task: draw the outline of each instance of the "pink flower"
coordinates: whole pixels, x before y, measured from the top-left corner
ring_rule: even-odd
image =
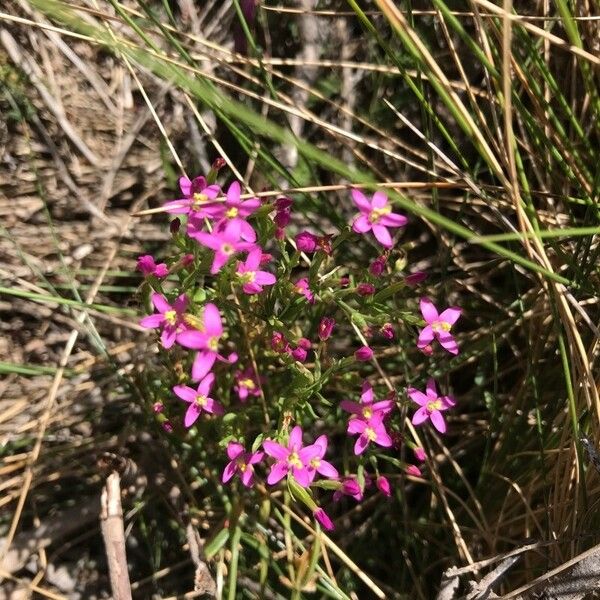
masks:
[[[413,287],[426,280],[428,276],[425,272],[418,271],[405,277],[405,283],[409,286]]]
[[[332,245],[331,240],[334,234],[328,234],[323,236],[322,236],[317,239],[317,245],[318,249],[322,251],[329,256],[332,252]]]
[[[291,219],[291,207],[293,202],[290,198],[284,197],[280,197],[275,201],[276,214],[274,218],[274,221],[278,229],[277,234],[278,239],[282,239],[284,233],[283,229],[288,225]]]
[[[310,471],[315,469],[310,466],[313,459],[320,459],[324,453],[322,445],[316,443],[307,447],[302,447],[302,431],[300,426],[295,426],[290,433],[287,447],[271,440],[263,441],[263,448],[266,454],[276,459],[267,478],[267,484],[274,485],[290,473],[301,487],[308,487],[314,478],[314,473]],[[321,461],[330,466],[326,461]]]
[[[256,242],[256,234],[253,228],[245,219],[257,210],[260,206],[260,202],[258,198],[252,198],[242,201],[240,197],[241,193],[241,187],[239,181],[234,181],[229,187],[226,196],[226,201],[223,203],[213,203],[207,206],[206,212],[208,216],[219,221],[215,228],[219,230],[224,229],[227,223],[234,222],[238,223],[240,230],[240,238],[248,242]]]
[[[151,300],[158,313],[144,317],[140,322],[140,325],[145,328],[162,328],[161,341],[164,348],[168,349],[173,346],[179,333],[187,329],[184,319],[184,314],[188,305],[188,299],[186,295],[182,294],[170,305],[164,295],[155,292],[151,296]]]
[[[389,498],[391,495],[391,487],[389,482],[387,478],[383,476],[379,476],[376,480],[376,485],[380,492]]]
[[[351,193],[354,201],[360,212],[353,222],[352,229],[357,233],[365,233],[372,230],[376,238],[384,247],[389,248],[393,247],[393,241],[387,227],[392,227],[394,228],[404,226],[407,222],[406,216],[392,213],[392,208],[388,203],[387,197],[384,192],[379,191],[374,194],[371,201],[358,189],[353,189]]]
[[[450,332],[451,328],[461,315],[461,309],[457,307],[452,307],[445,309],[440,315],[429,298],[423,297],[420,301],[420,309],[423,317],[427,324],[425,328],[420,332],[417,344],[418,348],[423,349],[429,345],[435,337],[443,347],[452,354],[457,355],[459,351],[456,341]]]
[[[199,215],[203,215],[204,209],[208,203],[219,195],[220,191],[220,187],[215,184],[208,186],[205,178],[202,175],[191,180],[184,176],[179,178],[179,186],[184,197],[164,203],[168,213],[175,214],[188,214],[195,213]]]
[[[433,378],[429,378],[426,385],[426,394],[414,388],[408,388],[407,393],[411,399],[421,407],[413,414],[412,421],[413,425],[419,425],[429,419],[435,428],[442,434],[446,432],[446,424],[441,412],[447,410],[456,404],[455,400],[449,396],[439,396],[436,388],[436,384]]]
[[[369,283],[360,283],[357,287],[357,293],[362,296],[367,296],[371,295],[375,293],[376,289],[374,285]]]
[[[251,487],[254,479],[254,465],[262,460],[264,452],[246,452],[242,444],[235,442],[230,442],[227,447],[227,454],[230,460],[223,471],[222,482],[226,483],[238,472],[244,486]]]
[[[339,475],[335,467],[323,459],[327,449],[328,439],[326,435],[321,435],[315,441],[313,445],[309,446],[304,449],[306,451],[311,448],[314,448],[313,456],[309,461],[307,465],[311,484],[317,473],[318,473],[327,478],[333,479],[337,479]]]
[[[169,273],[168,269],[165,263],[156,264],[154,258],[150,255],[144,255],[137,258],[137,268],[146,276],[153,275],[159,278],[165,278]]]
[[[309,303],[313,304],[315,301],[314,295],[309,287],[309,283],[307,278],[302,278],[295,283],[295,291],[303,296],[307,299]]]
[[[260,396],[260,387],[258,379],[254,371],[253,367],[249,366],[245,370],[236,372],[234,390],[237,394],[240,401],[245,402],[249,396]]]
[[[164,406],[162,402],[155,402],[153,405],[153,411],[156,413],[162,413],[164,409]]]
[[[380,256],[371,263],[369,267],[369,272],[374,276],[378,276],[382,275],[385,269],[386,260],[386,256]]]
[[[355,443],[354,450],[356,455],[362,454],[371,442],[373,442],[383,447],[390,447],[394,444],[392,439],[386,430],[383,421],[384,415],[380,412],[376,412],[370,420],[366,421],[360,418],[353,418],[349,420],[347,432],[351,434],[360,434]]]
[[[275,352],[282,353],[289,351],[289,345],[283,334],[280,332],[273,332],[271,340],[271,347]]]
[[[319,324],[318,331],[318,335],[321,341],[327,341],[331,335],[336,322],[333,318],[327,317],[323,317]]]
[[[409,475],[411,475],[417,477],[421,476],[422,474],[421,470],[415,465],[411,465],[406,466],[405,472]]]
[[[334,492],[333,499],[335,501],[339,501],[344,494],[350,496],[359,502],[363,499],[363,490],[355,477],[351,476],[344,479],[340,488]]]
[[[215,230],[211,233],[200,231],[188,231],[188,234],[204,246],[216,251],[214,257],[210,272],[214,275],[226,264],[233,254],[240,251],[249,251],[254,248],[254,244],[250,242],[244,242],[240,241],[241,233],[241,220],[234,219],[229,221],[223,230]]]
[[[416,447],[418,448],[414,448],[413,452],[415,457],[418,461],[423,462],[426,460],[426,455],[425,450],[421,447]]]
[[[177,385],[173,387],[173,391],[180,399],[189,404],[184,419],[184,424],[186,428],[191,427],[195,422],[203,411],[213,414],[223,414],[225,409],[216,401],[209,397],[210,390],[214,382],[214,374],[210,373],[201,380],[196,390],[186,385]]]
[[[333,523],[330,518],[322,508],[319,507],[314,510],[313,515],[315,518],[321,525],[324,529],[330,531],[335,528]]]
[[[392,324],[390,323],[385,323],[380,329],[380,333],[387,339],[393,339],[395,334],[394,333],[394,329]]]
[[[391,412],[394,408],[395,404],[393,400],[384,400],[376,402],[374,397],[373,388],[367,380],[363,381],[360,403],[353,402],[348,400],[344,400],[340,403],[340,407],[344,410],[354,415],[352,418],[359,418],[368,421],[376,415],[384,416]]]
[[[357,350],[354,354],[356,360],[363,362],[368,361],[374,356],[373,350],[367,346],[363,346]]]
[[[307,231],[303,231],[296,235],[295,240],[297,247],[298,251],[307,253],[311,253],[315,251],[317,247],[318,237],[315,235]]]
[[[195,358],[192,368],[192,378],[195,380],[200,380],[211,370],[217,358],[226,362],[234,362],[234,359],[225,359],[217,353],[220,338],[223,333],[223,329],[220,312],[214,304],[209,303],[204,306],[203,320],[200,330],[191,330],[185,331],[178,336],[177,341],[184,347],[199,350]]]
[[[272,274],[266,271],[259,270],[262,254],[261,249],[257,246],[249,252],[245,262],[238,262],[236,273],[242,284],[243,291],[247,294],[257,294],[263,291],[263,285],[273,285],[276,281],[276,277]]]

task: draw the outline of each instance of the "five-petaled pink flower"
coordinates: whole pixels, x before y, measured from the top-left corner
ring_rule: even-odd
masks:
[[[220,192],[220,186],[215,184],[207,185],[206,179],[201,175],[191,180],[184,176],[179,178],[179,186],[184,197],[174,200],[166,202],[164,206],[170,214],[195,214],[198,216],[204,216],[204,210],[210,201],[217,197]]]
[[[178,335],[177,340],[183,347],[199,350],[194,360],[192,368],[192,378],[195,380],[200,380],[211,370],[217,358],[226,362],[231,362],[219,355],[218,352],[219,340],[223,333],[223,327],[220,313],[217,307],[211,303],[207,303],[204,308],[202,323],[198,323],[198,330],[188,330],[183,332]]]
[[[250,242],[245,242],[241,241],[241,229],[240,220],[232,220],[228,222],[223,230],[215,230],[211,233],[196,230],[192,231],[188,230],[188,234],[204,246],[216,251],[211,268],[210,273],[214,275],[223,267],[236,252],[243,251],[249,251],[254,248],[254,244]]]
[[[290,473],[301,487],[308,487],[314,478],[314,472],[317,468],[311,466],[311,461],[316,458],[320,464],[327,465],[333,469],[333,467],[321,459],[325,451],[321,443],[302,447],[302,430],[300,426],[295,426],[290,433],[287,447],[271,440],[263,441],[263,448],[266,454],[277,460],[272,466],[267,479],[267,484],[274,485]]]
[[[446,432],[446,424],[441,412],[447,410],[456,404],[455,400],[450,396],[439,396],[436,388],[436,384],[433,378],[429,378],[426,385],[426,392],[424,393],[414,388],[408,388],[407,393],[411,399],[421,407],[413,414],[412,421],[413,425],[418,425],[429,419],[435,428],[442,434]]]
[[[302,278],[294,284],[295,291],[305,297],[309,303],[314,304],[315,300],[313,292],[309,289],[309,283],[307,278]]]
[[[257,198],[252,198],[245,200],[241,200],[241,187],[239,181],[233,181],[228,189],[225,202],[221,203],[213,203],[207,206],[206,211],[207,215],[218,221],[216,225],[217,230],[223,229],[227,223],[234,221],[238,223],[240,227],[240,238],[248,242],[256,242],[256,234],[253,228],[245,219],[257,210],[260,206],[260,200]]]
[[[156,263],[152,255],[144,255],[137,258],[137,268],[146,276],[153,275],[159,278],[165,278],[169,273],[166,263]]]
[[[384,400],[376,402],[374,397],[373,388],[367,380],[363,381],[360,403],[353,402],[348,400],[344,400],[340,403],[340,407],[344,410],[353,414],[357,418],[368,421],[378,414],[385,416],[394,409],[395,404],[393,400]]]
[[[420,301],[420,309],[427,326],[420,332],[417,344],[418,348],[423,349],[430,345],[435,336],[444,349],[455,355],[459,353],[459,348],[454,338],[450,332],[451,328],[461,315],[461,309],[457,307],[452,307],[445,309],[440,315],[429,298],[423,297]]]
[[[140,322],[140,325],[145,328],[162,328],[161,341],[164,348],[168,349],[173,346],[179,333],[187,329],[184,319],[184,314],[188,305],[188,299],[186,295],[182,294],[170,305],[165,297],[161,294],[154,292],[151,296],[151,300],[158,313],[144,317]]]
[[[184,418],[184,425],[188,428],[193,425],[203,411],[213,414],[220,415],[224,413],[223,407],[216,401],[209,397],[210,390],[214,382],[214,374],[210,373],[201,380],[196,390],[186,385],[177,385],[173,387],[174,393],[182,400],[188,403],[189,405]]]
[[[365,233],[372,230],[374,235],[381,245],[387,248],[391,248],[393,244],[391,236],[387,228],[392,226],[394,228],[404,226],[407,222],[406,217],[392,212],[392,208],[388,203],[388,199],[385,193],[378,191],[374,193],[371,202],[358,188],[351,191],[354,202],[360,211],[360,213],[355,219],[352,226],[353,230],[357,233]]]
[[[242,283],[242,289],[247,294],[257,294],[263,291],[263,285],[273,285],[276,281],[276,277],[272,274],[266,271],[259,270],[262,254],[261,248],[257,246],[249,252],[245,262],[238,262],[236,273],[239,279]]]
[[[255,373],[253,367],[251,365],[242,371],[237,371],[234,377],[235,381],[234,390],[237,394],[240,401],[245,402],[249,396],[260,396],[260,387],[258,378]]]
[[[241,481],[247,487],[251,487],[254,479],[254,464],[259,463],[264,456],[264,452],[246,452],[242,444],[235,442],[230,442],[227,447],[227,454],[230,460],[223,471],[222,478],[222,483],[227,483],[237,471],[240,475]]]
[[[355,443],[354,450],[356,455],[362,454],[371,442],[384,447],[391,447],[393,444],[393,440],[386,430],[383,422],[384,416],[381,412],[376,412],[371,419],[365,421],[360,418],[353,418],[349,420],[347,431],[351,434],[360,434]]]
[[[315,449],[314,453],[307,465],[310,477],[310,482],[312,482],[317,472],[327,478],[334,479],[338,478],[338,472],[333,465],[323,459],[327,449],[328,439],[326,435],[321,435],[315,440],[314,444],[305,448],[304,451],[314,447]]]

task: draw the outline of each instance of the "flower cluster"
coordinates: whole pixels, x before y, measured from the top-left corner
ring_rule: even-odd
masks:
[[[158,265],[151,255],[140,256],[137,267],[144,275],[143,289],[154,312],[140,321],[142,327],[159,331],[161,347],[171,354],[164,364],[174,366],[165,378],[173,403],[158,394],[151,403],[153,413],[167,431],[181,436],[192,427],[210,427],[217,432],[224,468],[220,478],[225,485],[237,479],[248,489],[261,477],[273,487],[285,479],[293,495],[305,504],[323,528],[332,529],[334,523],[314,498],[318,488],[333,490],[334,501],[347,496],[360,502],[367,488],[374,486],[386,498],[393,494],[390,477],[378,472],[378,458],[384,453],[396,453],[404,439],[401,413],[402,397],[397,390],[378,400],[373,384],[363,376],[360,400],[326,401],[324,385],[347,370],[366,371],[373,361],[381,374],[376,343],[391,344],[403,329],[408,331],[415,321],[406,321],[384,308],[389,289],[402,291],[408,298],[427,276],[420,272],[399,276],[391,258],[395,243],[393,233],[407,224],[407,218],[394,212],[386,195],[379,190],[370,198],[354,187],[350,195],[359,212],[341,238],[333,234],[318,235],[303,229],[291,238],[287,231],[293,227],[293,199],[281,196],[270,205],[243,191],[241,183],[234,180],[224,192],[216,181],[222,162],[218,162],[206,177],[179,178],[180,197],[165,203],[164,211],[176,217],[170,228],[179,257]],[[433,354],[435,340],[451,355],[460,351],[451,330],[462,312],[453,306],[439,313],[429,298],[419,300],[424,324],[415,346],[426,355]],[[420,406],[411,419],[415,426],[429,421],[439,433],[447,432],[442,412],[456,405],[452,396],[439,396],[434,379],[428,378],[425,393],[408,386],[407,397]],[[337,263],[340,245],[353,232],[379,244],[378,254],[363,266]],[[350,437],[357,471],[340,473],[342,461],[335,466],[325,458],[330,447],[344,445],[344,436],[336,437],[339,409],[349,415],[345,431]],[[415,442],[406,442],[420,463],[426,460],[425,451]],[[182,414],[183,430],[171,421],[168,413],[177,412],[178,401]],[[352,349],[346,341],[349,330],[357,332],[359,342]],[[421,470],[415,465],[403,464],[406,474],[421,476]],[[319,416],[308,434],[308,415]],[[365,473],[366,456],[376,473]]]

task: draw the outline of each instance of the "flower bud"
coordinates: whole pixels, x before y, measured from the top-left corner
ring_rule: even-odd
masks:
[[[312,513],[315,518],[321,525],[326,530],[330,531],[334,529],[333,523],[330,518],[325,512],[322,508],[318,508]]]
[[[391,489],[390,484],[387,478],[383,476],[379,476],[376,480],[376,485],[380,492],[389,498],[391,495]]]
[[[415,457],[418,461],[423,462],[426,460],[426,454],[425,450],[421,447],[416,447],[413,451]]]
[[[373,350],[367,346],[363,346],[357,350],[354,354],[356,360],[362,362],[369,361],[373,356]]]
[[[405,470],[408,475],[417,476],[415,477],[421,476],[421,472],[419,468],[415,465],[408,465]]]
[[[376,289],[374,285],[369,283],[360,283],[357,287],[357,293],[362,296],[367,296],[371,295],[375,293]]]
[[[326,341],[331,336],[333,329],[335,325],[335,319],[328,317],[323,317],[320,322],[318,329],[318,334],[321,341]]]
[[[317,242],[318,238],[313,234],[307,231],[303,231],[296,235],[295,240],[297,247],[298,251],[302,252],[311,253],[315,251],[317,247]]]

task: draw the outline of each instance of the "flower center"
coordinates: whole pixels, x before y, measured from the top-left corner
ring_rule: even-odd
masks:
[[[389,206],[384,206],[384,207],[371,210],[369,217],[369,221],[372,223],[376,223],[381,217],[390,213],[392,208]]]
[[[204,408],[207,402],[207,396],[200,394],[196,396],[195,401],[195,405],[200,408]]]
[[[227,218],[232,219],[238,216],[239,211],[237,207],[232,207],[227,210],[225,214]]]
[[[427,403],[426,408],[427,412],[430,414],[434,411],[438,410],[439,411],[442,407],[442,403],[440,399],[436,398],[435,400],[431,400]]]
[[[290,467],[293,467],[302,468],[303,464],[298,455],[296,452],[292,452],[287,458],[287,462]]]
[[[233,254],[235,251],[234,247],[230,244],[229,243],[225,243],[221,245],[221,250],[224,254],[229,255]]]
[[[209,338],[207,342],[207,346],[210,351],[216,352],[218,348],[219,337],[214,336],[210,338]]]
[[[175,310],[169,310],[164,313],[164,318],[166,322],[170,325],[175,325],[177,318],[177,314]]]
[[[245,378],[247,379],[240,380],[239,383],[240,386],[248,389],[251,390],[255,389],[256,386],[253,380],[249,378]]]
[[[372,418],[373,414],[373,412],[372,408],[368,407],[364,407],[362,413],[364,418],[368,420]]]
[[[239,273],[238,275],[243,284],[253,283],[256,275],[256,272],[252,271],[248,271],[244,273]]]
[[[243,458],[241,458],[237,460],[237,465],[239,470],[243,473],[248,469],[249,465],[247,464],[246,463]]]
[[[433,331],[436,332],[448,332],[451,330],[451,326],[449,323],[442,321],[435,321],[431,326]]]
[[[318,469],[321,463],[321,461],[319,458],[315,457],[316,458],[311,459],[310,464],[311,468],[316,469]]]
[[[192,210],[196,210],[200,209],[202,204],[208,200],[208,197],[204,194],[197,192],[193,194],[192,199]]]
[[[376,433],[372,427],[367,427],[364,432],[367,437],[370,441],[375,441],[377,437]]]

